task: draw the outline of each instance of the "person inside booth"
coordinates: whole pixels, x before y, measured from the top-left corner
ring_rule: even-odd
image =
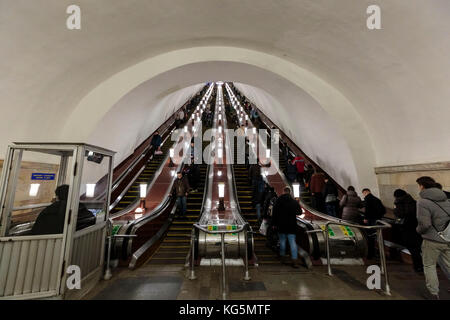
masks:
[[[69,185],[61,185],[55,189],[56,201],[46,208],[40,213],[33,226],[31,232],[32,236],[33,235],[58,234],[63,233],[66,208],[67,204],[69,189]],[[79,205],[76,230],[80,230],[95,224],[96,220],[95,216],[81,203]]]

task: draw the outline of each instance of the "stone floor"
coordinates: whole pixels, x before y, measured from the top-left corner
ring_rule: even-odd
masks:
[[[245,299],[316,300],[324,300],[337,299],[341,300],[422,299],[421,291],[424,286],[424,277],[413,272],[411,266],[398,264],[389,264],[388,269],[392,296],[387,296],[380,290],[369,290],[366,286],[367,275],[365,266],[333,266],[334,277],[327,276],[326,266],[315,266],[310,270],[303,267],[296,269],[288,266],[276,265],[254,267],[250,269],[251,281],[243,281],[243,267],[227,267],[228,299]],[[136,270],[116,269],[111,280],[107,281],[101,281],[84,299],[146,299],[210,300],[221,299],[221,267],[196,267],[196,273],[197,279],[192,281],[187,278],[187,270],[180,266],[146,265]],[[440,274],[441,294],[441,299],[450,299],[450,281]]]

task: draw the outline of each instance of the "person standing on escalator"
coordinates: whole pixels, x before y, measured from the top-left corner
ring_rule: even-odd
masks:
[[[419,273],[423,272],[423,267],[421,253],[421,249],[422,239],[416,230],[418,224],[416,214],[417,211],[416,206],[416,200],[413,199],[412,196],[402,189],[396,189],[393,194],[395,199],[394,204],[394,213],[397,219],[396,219],[395,223],[398,227],[400,232],[400,244],[405,246],[411,254],[414,270]]]
[[[187,199],[188,193],[190,188],[189,183],[186,177],[185,178],[180,170],[177,174],[177,178],[174,182],[172,190],[172,194],[176,197],[176,201],[177,207],[179,211],[180,216],[183,217],[186,215],[187,207]]]
[[[198,191],[198,187],[200,180],[200,170],[198,164],[196,164],[193,162],[191,163],[189,174],[189,184],[192,188],[193,190],[191,191],[196,192]]]
[[[158,155],[162,154],[162,152],[160,147],[162,143],[162,138],[159,133],[160,132],[156,131],[151,140],[151,147],[153,147],[154,154]]]
[[[300,184],[303,189],[304,185],[304,177],[305,165],[305,161],[303,157],[301,156],[297,156],[294,158],[294,162],[296,166],[297,171],[296,176],[297,176],[297,180]]]
[[[324,212],[324,202],[323,195],[322,193],[325,186],[325,175],[317,170],[313,175],[312,175],[310,183],[310,190],[312,197],[313,203],[313,207],[320,212]]]
[[[325,179],[325,186],[323,190],[323,194],[325,203],[325,209],[327,214],[334,217],[337,217],[337,211],[338,195],[338,191],[336,187],[332,181],[327,177]]]
[[[184,122],[185,118],[185,114],[183,110],[184,109],[180,109],[180,110],[177,115],[176,120],[176,124],[177,128],[181,128],[180,127]]]
[[[295,182],[297,178],[297,168],[295,164],[295,160],[291,157],[287,160],[286,169],[286,177],[287,179],[291,184]]]
[[[376,225],[377,220],[383,219],[382,218],[386,212],[386,209],[379,198],[378,198],[371,193],[370,189],[365,188],[361,191],[364,197],[364,213],[363,211],[364,220],[363,221],[365,225],[372,226]],[[375,254],[375,242],[376,232],[371,230],[367,230],[366,234],[368,243],[368,259],[373,259]]]
[[[294,268],[299,268],[298,254],[298,250],[296,242],[297,221],[296,216],[302,214],[300,205],[291,195],[291,189],[288,187],[284,187],[284,194],[277,199],[273,208],[273,214],[272,221],[273,227],[278,234],[280,242],[280,255],[282,263],[287,263],[286,248],[286,242],[288,240],[291,252],[292,264]]]

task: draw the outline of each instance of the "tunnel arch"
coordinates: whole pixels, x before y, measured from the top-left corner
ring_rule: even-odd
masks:
[[[311,72],[279,57],[258,51],[235,47],[196,47],[172,51],[145,60],[115,74],[98,85],[83,98],[66,120],[61,139],[100,142],[93,137],[100,123],[110,110],[126,97],[132,91],[153,79],[161,81],[162,78],[172,79],[179,88],[187,88],[206,80],[217,80],[236,81],[250,86],[242,87],[245,94],[249,94],[252,88],[259,88],[266,91],[275,101],[279,101],[276,92],[270,92],[270,83],[260,83],[261,77],[268,79],[274,84],[281,81],[287,84],[292,92],[297,91],[307,95],[327,114],[332,121],[335,132],[343,141],[345,146],[339,152],[346,155],[342,161],[347,163],[333,163],[332,159],[336,157],[336,149],[331,153],[324,153],[320,155],[323,167],[339,182],[343,184],[353,183],[358,187],[365,185],[377,190],[373,169],[376,161],[373,147],[366,127],[356,109],[346,97],[334,87]],[[180,70],[194,65],[196,70],[185,73],[189,78],[180,79]],[[273,115],[268,104],[260,106],[268,115]],[[228,66],[219,72],[213,67],[228,62]],[[298,132],[292,136],[295,142],[304,147],[298,140]],[[278,103],[278,108],[286,108],[286,97],[282,103]],[[76,130],[82,125],[85,130]],[[316,155],[309,154],[314,159]],[[229,68],[233,65],[238,68]]]

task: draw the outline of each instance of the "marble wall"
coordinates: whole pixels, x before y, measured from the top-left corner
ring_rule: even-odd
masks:
[[[393,208],[393,204],[394,200],[393,193],[397,188],[403,189],[417,199],[419,191],[416,179],[422,176],[430,176],[443,185],[444,190],[450,190],[450,162],[439,162],[435,163],[431,163],[410,165],[399,166],[381,167],[375,168],[380,195],[380,197],[386,207]]]

